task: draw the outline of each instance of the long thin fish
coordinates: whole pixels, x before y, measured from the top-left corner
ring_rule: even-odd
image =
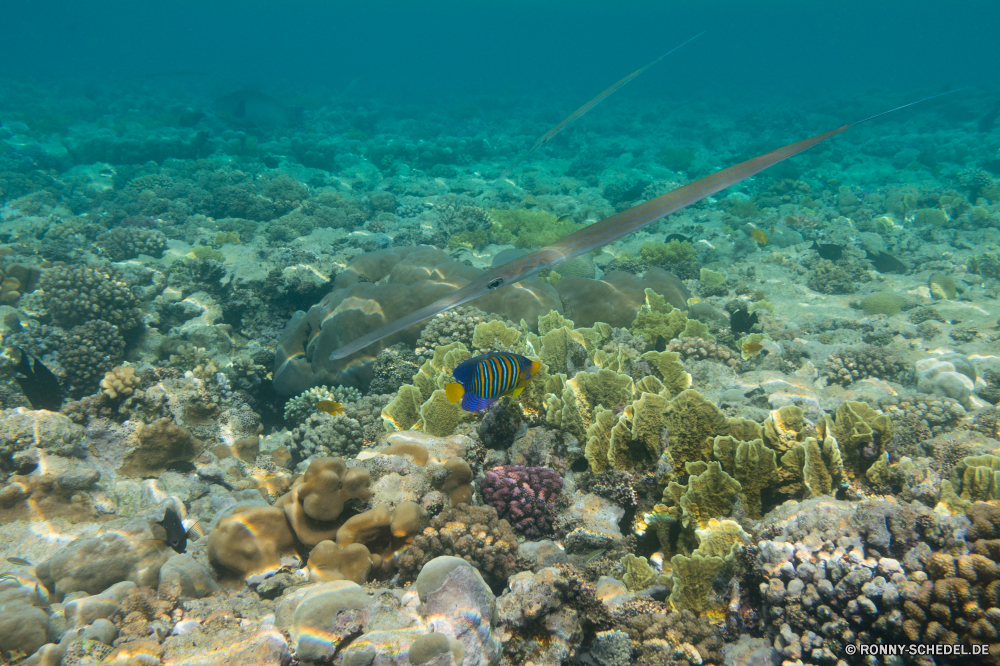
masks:
[[[791,144],[704,177],[658,197],[621,212],[567,236],[551,245],[491,269],[451,295],[373,331],[337,349],[328,357],[332,360],[343,358],[408,327],[502,287],[535,275],[540,271],[610,243],[643,227],[745,180],[852,127],[904,108],[956,91],[950,91],[921,99]]]
[[[571,123],[579,118],[620,88],[650,67],[654,65],[667,56],[702,35],[706,31],[702,31],[659,57],[655,60],[619,80],[572,113],[537,140],[529,150],[521,156],[502,173],[499,179],[504,179],[510,174],[512,170],[539,148],[547,143]]]

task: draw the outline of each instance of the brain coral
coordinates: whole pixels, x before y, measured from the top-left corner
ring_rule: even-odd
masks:
[[[332,351],[346,343],[451,294],[481,275],[478,269],[453,261],[449,255],[432,247],[418,246],[387,249],[361,255],[350,262],[347,270],[335,277],[332,291],[318,304],[293,318],[280,339],[275,358],[274,386],[280,394],[294,394],[318,384],[362,386],[370,379],[366,364],[357,363],[398,341],[413,347],[423,325],[417,325],[391,336],[348,358],[333,361],[328,358]],[[539,316],[562,308],[558,293],[548,284],[536,282],[512,285],[474,300],[471,304],[483,310],[518,320],[523,318],[534,327]]]

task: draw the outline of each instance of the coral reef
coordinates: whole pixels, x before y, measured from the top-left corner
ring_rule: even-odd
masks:
[[[553,471],[543,467],[528,467],[517,465],[506,465],[489,469],[480,483],[484,502],[497,510],[499,517],[508,521],[515,530],[530,540],[534,540],[551,535],[555,512],[554,502],[563,487],[563,480]]]

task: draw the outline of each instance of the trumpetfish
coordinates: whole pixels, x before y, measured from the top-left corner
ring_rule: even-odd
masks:
[[[577,231],[546,247],[493,268],[445,298],[379,328],[337,349],[328,357],[332,360],[343,358],[408,327],[507,285],[515,283],[538,274],[542,270],[611,243],[620,238],[745,180],[765,170],[857,125],[940,96],[958,91],[953,90],[920,99],[790,144],[706,176]]]
[[[498,181],[506,178],[512,170],[539,148],[547,143],[570,124],[589,111],[606,98],[644,71],[675,51],[702,35],[706,31],[702,31],[662,55],[655,60],[627,75],[600,93],[568,116],[538,139],[529,150],[517,159],[499,176]]]

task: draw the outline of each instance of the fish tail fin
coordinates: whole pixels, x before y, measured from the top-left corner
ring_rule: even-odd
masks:
[[[517,398],[523,391],[525,385],[523,384],[519,386],[511,393],[512,398]]]
[[[446,385],[445,389],[448,400],[452,403],[458,403],[462,398],[465,393],[463,385],[458,383],[453,383]]]

